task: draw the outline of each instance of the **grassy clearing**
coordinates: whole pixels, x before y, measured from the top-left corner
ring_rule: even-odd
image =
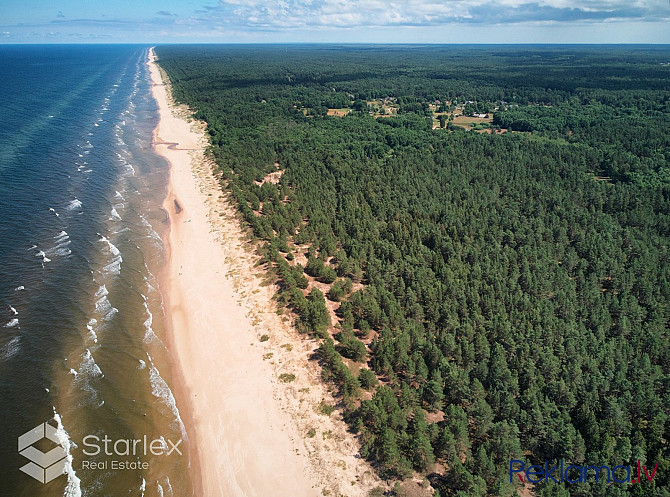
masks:
[[[350,113],[351,109],[346,108],[342,108],[338,109],[334,108],[332,109],[328,109],[327,114],[329,116],[339,117],[343,117]]]

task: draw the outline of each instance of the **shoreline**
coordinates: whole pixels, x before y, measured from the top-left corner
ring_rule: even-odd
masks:
[[[177,380],[176,393],[189,432],[193,479],[196,495],[236,497],[268,496],[307,497],[329,494],[362,497],[380,481],[368,463],[360,459],[358,443],[337,413],[329,417],[317,412],[321,402],[337,403],[320,379],[320,367],[309,359],[319,344],[298,334],[287,317],[277,315],[273,284],[267,284],[267,272],[257,265],[259,258],[252,254],[236,213],[215,178],[203,151],[207,142],[204,125],[192,120],[186,108],[174,106],[169,93],[169,82],[155,61],[153,47],[148,60],[152,78],[152,92],[159,106],[160,119],[154,134],[154,149],[170,163],[168,190],[163,206],[170,219],[165,241],[167,256],[160,284],[165,303],[167,344]],[[278,378],[281,373],[295,373],[296,380],[283,384]]]
[[[188,442],[190,477],[193,487],[194,495],[204,495],[203,491],[200,460],[200,454],[197,448],[198,439],[193,416],[194,412],[189,399],[189,391],[186,385],[186,379],[174,350],[176,346],[171,315],[170,293],[169,289],[171,260],[171,236],[173,221],[169,204],[173,189],[172,180],[173,165],[169,156],[158,149],[160,143],[159,134],[164,112],[169,112],[169,108],[162,106],[155,86],[163,86],[161,70],[155,62],[156,58],[152,47],[149,51],[147,63],[151,76],[151,89],[152,95],[158,106],[159,121],[153,131],[152,146],[154,152],[164,158],[169,163],[168,180],[162,207],[166,214],[167,228],[162,237],[165,254],[165,262],[157,276],[157,280],[164,308],[164,332],[166,346],[168,350],[167,358],[172,374],[172,390],[189,438]],[[174,148],[172,144],[167,146]]]

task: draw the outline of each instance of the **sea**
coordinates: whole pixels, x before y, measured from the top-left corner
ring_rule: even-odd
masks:
[[[183,408],[174,397],[174,375],[166,338],[163,298],[159,290],[159,278],[166,254],[163,238],[169,226],[167,216],[161,206],[166,194],[169,164],[152,150],[152,137],[159,118],[147,64],[149,47],[125,45],[0,45],[0,333],[0,496],[193,496],[188,434],[182,419]]]

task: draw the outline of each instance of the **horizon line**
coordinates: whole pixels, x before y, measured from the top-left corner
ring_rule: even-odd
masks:
[[[591,46],[665,46],[670,47],[670,43],[664,42],[615,42],[593,43],[565,42],[526,42],[504,43],[452,42],[447,43],[435,42],[335,42],[302,41],[280,42],[155,42],[95,42],[87,41],[85,42],[22,42],[4,43],[0,42],[0,46],[21,46],[25,45],[40,46],[46,45],[61,46],[67,46],[74,45],[78,46],[95,45],[136,45],[153,47],[165,45],[243,45],[256,46],[260,45],[267,46],[279,45],[283,46],[290,45],[320,45],[324,46],[333,45],[362,46],[464,46]]]

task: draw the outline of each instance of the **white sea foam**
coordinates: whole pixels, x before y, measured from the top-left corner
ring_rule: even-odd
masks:
[[[96,303],[95,304],[96,311],[104,320],[108,320],[118,312],[117,308],[113,307],[107,296],[109,293],[107,289],[105,283],[99,287],[95,294]],[[91,324],[90,320],[88,324]]]
[[[95,295],[96,299],[98,299],[104,297],[108,295],[108,291],[106,287],[106,285],[102,284],[96,292]]]
[[[65,246],[72,242],[68,241],[61,245],[60,245],[48,250],[49,255],[62,256],[66,256],[71,254],[71,250]]]
[[[122,194],[118,191],[115,191],[115,198],[117,198],[123,201],[125,201],[125,199]]]
[[[141,497],[144,497],[146,488],[146,481],[143,477],[142,480],[142,482],[139,489],[141,492]]]
[[[100,241],[106,244],[108,251],[112,257],[109,263],[103,267],[103,273],[110,274],[119,274],[121,265],[123,261],[122,257],[118,248],[105,237],[102,235]]]
[[[110,220],[114,219],[121,220],[121,217],[115,207],[112,207]]]
[[[5,328],[12,328],[18,326],[19,322],[20,321],[16,318],[14,318],[4,325]]]
[[[144,339],[143,339],[145,343],[150,343],[158,339],[153,330],[149,327],[145,332]]]
[[[44,252],[40,250],[36,255],[36,257],[42,257],[43,261],[43,263],[47,263],[52,261],[48,258]]]
[[[152,327],[153,321],[153,315],[149,309],[147,301],[147,297],[142,294],[141,295],[144,301],[143,304],[147,317],[143,323],[145,330],[145,334],[143,339],[144,343],[151,343],[157,341],[164,346],[163,342],[161,341],[155,333]]]
[[[158,242],[162,242],[161,238],[155,230],[154,230],[152,225],[148,222],[144,216],[140,215],[140,221],[143,226],[147,228],[150,237],[157,241]]]
[[[152,328],[153,320],[153,315],[150,310],[147,303],[147,298],[142,293],[141,295],[143,299],[143,304],[146,314],[147,318],[145,320],[143,324],[145,329],[145,333],[144,338],[145,343],[148,343],[152,341],[157,338]]]
[[[73,465],[73,458],[71,453],[71,449],[77,446],[70,440],[69,436],[62,423],[62,419],[54,407],[53,406],[54,418],[57,423],[57,428],[56,435],[62,447],[65,449],[66,453],[65,472],[67,476],[67,483],[63,493],[64,497],[82,497],[81,485],[81,481],[76,475]]]
[[[99,124],[98,123],[94,123],[95,128],[96,127],[99,127]]]
[[[160,375],[159,371],[153,363],[148,353],[147,354],[150,366],[150,382],[152,389],[152,394],[159,399],[169,408],[173,415],[182,435],[182,437],[186,442],[188,439],[184,424],[180,416],[179,410],[172,392],[166,382]]]
[[[0,359],[8,359],[15,355],[19,350],[19,338],[18,336],[11,339],[4,347],[0,348]]]
[[[173,490],[168,477],[166,475],[164,484],[166,485],[165,490],[164,488],[158,480],[156,481],[158,494],[161,497],[173,497]]]
[[[147,284],[148,290],[149,293],[158,291],[156,289],[156,288],[149,283],[148,279],[146,280]]]
[[[82,360],[76,372],[71,369],[70,373],[74,375],[73,384],[81,388],[82,392],[86,395],[87,399],[85,402],[89,405],[93,405],[99,407],[105,403],[101,398],[98,390],[92,382],[92,380],[104,378],[104,375],[92,356],[90,349],[86,349],[85,353],[81,355]]]
[[[166,490],[167,492],[167,496],[169,497],[173,497],[173,489],[172,487],[168,476],[165,477],[165,482],[167,486]],[[165,444],[165,448],[167,449],[167,444]],[[163,439],[163,437],[160,438]]]
[[[82,356],[83,360],[80,366],[79,371],[80,374],[87,375],[91,377],[104,377],[104,375],[99,367],[95,361],[89,349],[87,348],[85,353]]]
[[[18,311],[10,304],[9,305],[10,310],[15,316],[18,315]]]
[[[137,369],[140,370],[142,370],[146,368],[146,362],[140,359],[139,362],[140,363]]]
[[[58,218],[59,216],[59,214],[54,210],[56,209],[50,208],[49,207],[49,211],[54,213]]]
[[[72,374],[76,379],[76,377],[78,374],[79,373],[75,370],[71,368],[69,370],[69,374]]]
[[[97,324],[97,320],[93,318],[91,319],[90,319],[86,326],[88,331],[91,338],[96,344],[98,341],[97,335],[95,332],[94,326],[98,325]]]
[[[66,231],[61,231],[58,235],[53,238],[57,241],[57,245],[52,248],[47,250],[48,254],[51,255],[66,256],[71,254],[71,250],[67,247],[71,242],[68,235]]]
[[[119,312],[117,308],[113,307],[112,307],[110,311],[105,315],[104,319],[105,321],[109,321],[113,316]]]
[[[67,208],[67,210],[73,211],[72,210],[78,209],[82,207],[82,202],[75,197],[68,205]]]
[[[143,324],[146,330],[151,329],[151,328],[153,321],[153,316],[145,302],[144,304],[146,312],[148,317],[146,319]]]
[[[121,259],[122,258],[118,257],[103,267],[102,272],[106,274],[112,274],[116,275],[120,274]]]

